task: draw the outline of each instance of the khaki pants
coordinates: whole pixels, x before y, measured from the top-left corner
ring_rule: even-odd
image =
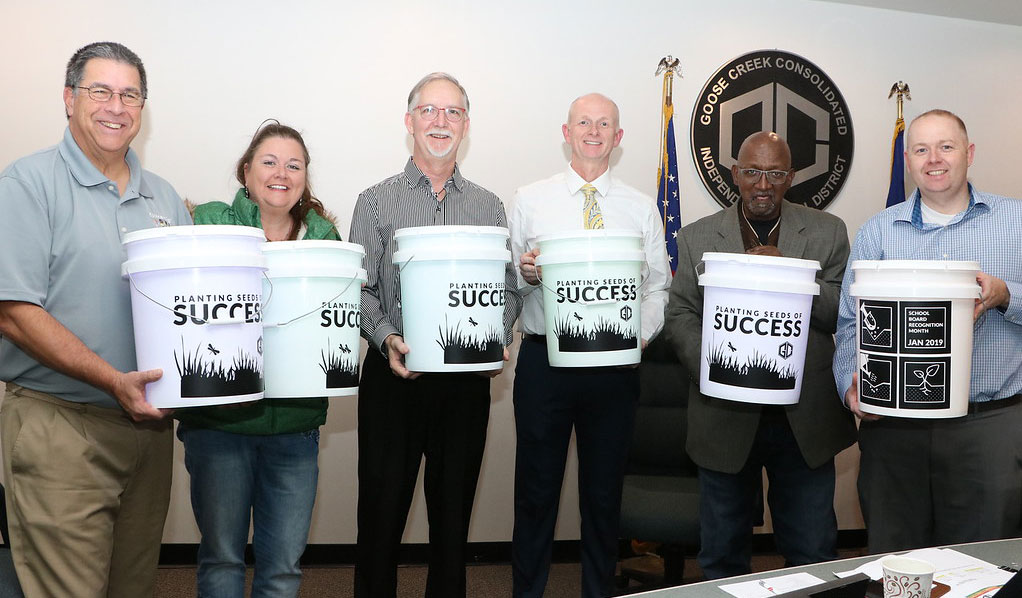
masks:
[[[0,430],[12,553],[18,576],[26,597],[140,598],[152,595],[163,529],[170,498],[173,445],[172,426],[169,421],[135,424],[121,410],[74,403],[8,382],[0,414]]]

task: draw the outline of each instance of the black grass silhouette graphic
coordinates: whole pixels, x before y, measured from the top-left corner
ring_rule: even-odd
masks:
[[[488,326],[486,330],[480,335],[461,329],[460,320],[452,329],[445,315],[445,325],[438,326],[439,337],[436,341],[444,353],[444,363],[453,364],[488,363],[503,360],[503,335],[492,326]]]
[[[263,378],[256,358],[245,353],[240,349],[227,369],[220,358],[212,359],[205,355],[200,343],[193,352],[186,352],[182,336],[182,352],[180,356],[174,351],[174,359],[181,381],[181,394],[182,398],[193,397],[209,397],[253,394],[263,391]]]
[[[359,371],[357,354],[353,354],[347,345],[341,344],[337,346],[337,352],[335,352],[332,344],[327,337],[327,348],[324,352],[321,348],[321,359],[319,366],[326,376],[326,388],[349,388],[358,386]]]
[[[635,349],[637,345],[636,333],[634,329],[600,317],[591,329],[586,329],[584,321],[575,314],[570,314],[565,317],[556,321],[554,325],[554,332],[557,337],[559,350],[563,352],[597,352]]]
[[[750,388],[778,390],[789,390],[795,388],[797,372],[795,368],[789,365],[782,368],[777,362],[754,351],[752,356],[746,359],[744,365],[725,348],[726,343],[722,342],[711,350],[707,358],[709,368],[709,379],[720,384]]]

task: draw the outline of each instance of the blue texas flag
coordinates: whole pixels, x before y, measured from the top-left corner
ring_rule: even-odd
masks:
[[[895,125],[894,136],[892,142],[892,152],[890,182],[886,206],[890,207],[905,200],[904,157],[904,138],[905,124],[903,118],[898,118]]]

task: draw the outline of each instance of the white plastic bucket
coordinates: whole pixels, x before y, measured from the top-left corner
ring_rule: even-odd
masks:
[[[126,234],[124,244],[128,259],[121,267],[130,284],[138,370],[163,369],[163,378],[146,386],[146,398],[154,407],[167,408],[234,403],[263,399],[262,312],[262,275],[266,263],[258,249],[265,239],[261,230],[242,226],[216,225],[153,228]]]
[[[404,341],[411,351],[405,356],[405,367],[414,372],[453,372],[494,370],[503,367],[505,286],[505,272],[511,256],[507,246],[509,235],[507,228],[476,226],[430,226],[399,229],[393,234],[398,248],[392,260],[400,269],[399,277]]]
[[[543,236],[537,239],[540,252],[536,262],[542,269],[543,298],[548,360],[552,367],[593,367],[637,364],[641,359],[641,273],[645,257],[641,247],[642,233],[623,230],[604,229],[600,230],[578,230]]]
[[[973,316],[975,301],[980,295],[980,288],[975,279],[981,268],[977,262],[961,261],[886,260],[882,261],[854,261],[851,266],[855,279],[849,293],[856,299],[859,394],[861,410],[873,414],[913,418],[946,418],[964,416],[968,410],[973,340]]]
[[[269,268],[263,286],[266,301],[263,314],[264,334],[265,398],[293,398],[327,396],[348,396],[357,394],[359,377],[360,301],[361,287],[366,279],[366,271],[361,268],[364,252],[361,245],[331,240],[305,240],[267,243],[261,247]]]
[[[819,261],[756,255],[707,252],[701,257],[706,270],[699,277],[699,284],[704,287],[704,295],[700,379],[700,390],[704,395],[740,402],[774,405],[796,404],[800,397],[813,297],[821,291],[814,278],[820,267]]]

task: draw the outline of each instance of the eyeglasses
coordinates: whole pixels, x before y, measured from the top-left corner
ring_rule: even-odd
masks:
[[[115,95],[119,95],[123,104],[130,107],[138,107],[143,105],[146,98],[139,91],[114,92],[106,88],[100,87],[89,87],[77,86],[78,89],[86,90],[89,96],[93,101],[100,102],[107,102]]]
[[[766,171],[753,168],[744,168],[739,170],[740,175],[748,182],[758,182],[764,174],[767,180],[770,184],[779,184],[785,181],[791,171],[784,170],[768,170]]]
[[[465,117],[467,110],[460,107],[438,107],[430,104],[417,106],[412,110],[417,112],[422,119],[428,121],[432,121],[436,119],[439,113],[443,112],[447,120],[453,122],[460,122]]]

